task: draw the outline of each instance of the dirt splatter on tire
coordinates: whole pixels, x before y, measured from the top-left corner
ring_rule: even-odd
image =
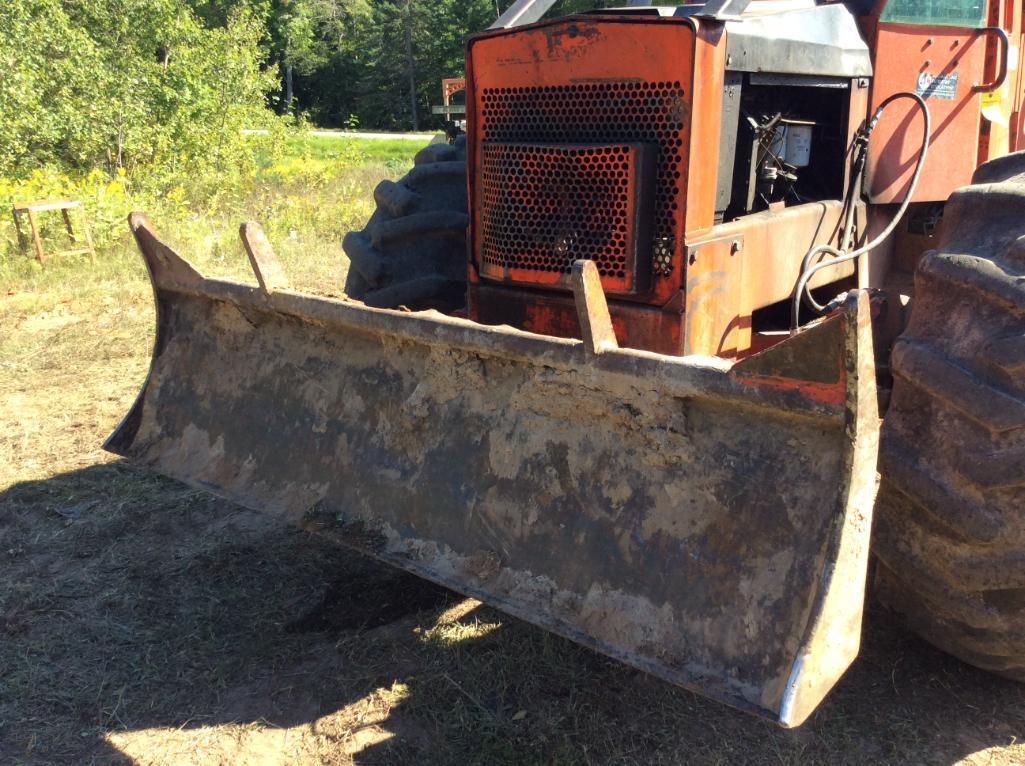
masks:
[[[980,166],[971,185],[954,193],[946,206],[944,238],[938,250],[925,254],[916,275],[916,292],[909,326],[895,345],[891,361],[894,377],[893,395],[883,430],[880,458],[881,482],[873,547],[879,560],[875,582],[880,601],[905,615],[910,627],[931,643],[973,665],[1025,682],[1025,152]]]

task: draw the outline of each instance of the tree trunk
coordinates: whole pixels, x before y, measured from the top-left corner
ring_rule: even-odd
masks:
[[[412,17],[411,0],[405,0],[405,47],[409,85],[412,128],[414,132],[419,130],[416,90],[415,65],[412,43]]]
[[[285,109],[287,113],[291,113],[292,109],[293,95],[293,68],[291,64],[287,64],[285,68]]]

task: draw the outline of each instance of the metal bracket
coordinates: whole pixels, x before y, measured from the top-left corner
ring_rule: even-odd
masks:
[[[585,349],[590,354],[598,355],[607,351],[619,349],[612,324],[605,295],[600,282],[600,275],[594,262],[589,260],[578,260],[573,263],[572,272],[573,292]]]
[[[266,294],[289,288],[289,282],[261,226],[257,222],[251,221],[241,224],[240,229],[240,236],[261,290]]]

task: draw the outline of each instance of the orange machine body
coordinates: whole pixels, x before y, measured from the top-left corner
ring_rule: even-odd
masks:
[[[930,151],[933,159],[924,169],[913,196],[914,202],[944,202],[952,190],[968,183],[976,167],[986,160],[1025,148],[1025,130],[1020,119],[1024,90],[1018,58],[1023,41],[1022,0],[991,0],[970,18],[951,18],[942,23],[915,23],[902,12],[912,4],[878,2],[872,14],[861,21],[873,50],[874,70],[871,105],[874,110],[885,98],[898,91],[914,91],[926,99],[931,115]],[[874,132],[868,159],[867,192],[872,203],[899,203],[908,189],[917,155],[918,129],[907,129],[914,118],[912,105],[898,102],[883,116]]]
[[[724,52],[698,23],[688,19],[581,16],[480,36],[471,41],[467,61],[471,231],[470,308],[472,317],[486,323],[508,323],[533,331],[565,336],[579,333],[568,281],[574,259],[588,256],[597,262],[617,333],[625,343],[670,353],[682,353],[682,306],[672,301],[683,288],[685,233],[713,225],[716,164],[707,160],[717,156]],[[583,153],[560,160],[552,155],[564,144],[635,148],[631,162],[617,149],[616,162],[600,163]],[[580,231],[587,232],[586,220],[575,230],[566,226],[566,205],[575,209],[570,219],[596,215],[613,216],[617,223],[610,236],[580,242]],[[502,168],[500,151],[489,157],[495,145],[541,146],[535,159]],[[512,284],[542,289],[505,295],[495,289]],[[656,244],[663,258],[656,265],[650,255]]]
[[[851,180],[845,151],[873,108],[892,93],[936,81],[943,87],[924,94],[933,114],[933,158],[923,174],[915,200],[942,200],[967,181],[981,157],[986,124],[977,88],[993,75],[987,52],[992,37],[981,30],[879,22],[881,7],[857,20],[874,58],[875,75],[820,77],[818,93],[799,92],[804,104],[829,101],[830,124],[814,123],[817,153],[830,155],[824,174],[823,190],[811,198],[803,193],[723,216],[732,177],[742,178],[737,140],[747,115],[730,102],[742,83],[771,94],[774,74],[731,72],[728,24],[689,16],[642,13],[580,15],[474,36],[467,46],[467,134],[470,210],[468,313],[484,324],[506,324],[547,335],[580,337],[569,281],[573,261],[583,258],[596,262],[619,344],[669,354],[706,354],[735,359],[771,344],[773,335],[759,326],[759,316],[789,298],[809,248],[836,242],[840,235],[842,203]],[[920,118],[901,104],[887,112],[869,146],[865,201],[856,203],[857,235],[864,241],[873,204],[899,202],[907,188],[921,136]],[[848,263],[821,273],[812,286],[853,284],[856,267]],[[1017,123],[1001,136],[1000,154],[1016,147]],[[777,76],[784,87],[809,85],[791,70]],[[931,73],[955,71],[958,76],[937,80]],[[1006,78],[1021,90],[1017,68]],[[1005,94],[1007,103],[1020,104],[1020,97]]]

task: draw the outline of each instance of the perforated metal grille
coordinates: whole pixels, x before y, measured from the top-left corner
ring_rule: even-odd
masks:
[[[481,160],[482,196],[482,262],[500,267],[569,274],[574,260],[580,258],[593,259],[603,277],[626,278],[631,250],[633,148],[625,145],[567,147],[517,144],[484,144]]]
[[[483,88],[480,96],[479,117],[482,140],[486,142],[569,144],[628,144],[649,143],[658,145],[653,235],[677,244],[682,230],[682,214],[678,206],[683,166],[685,95],[680,82],[661,81],[657,82],[620,82],[528,87]]]

